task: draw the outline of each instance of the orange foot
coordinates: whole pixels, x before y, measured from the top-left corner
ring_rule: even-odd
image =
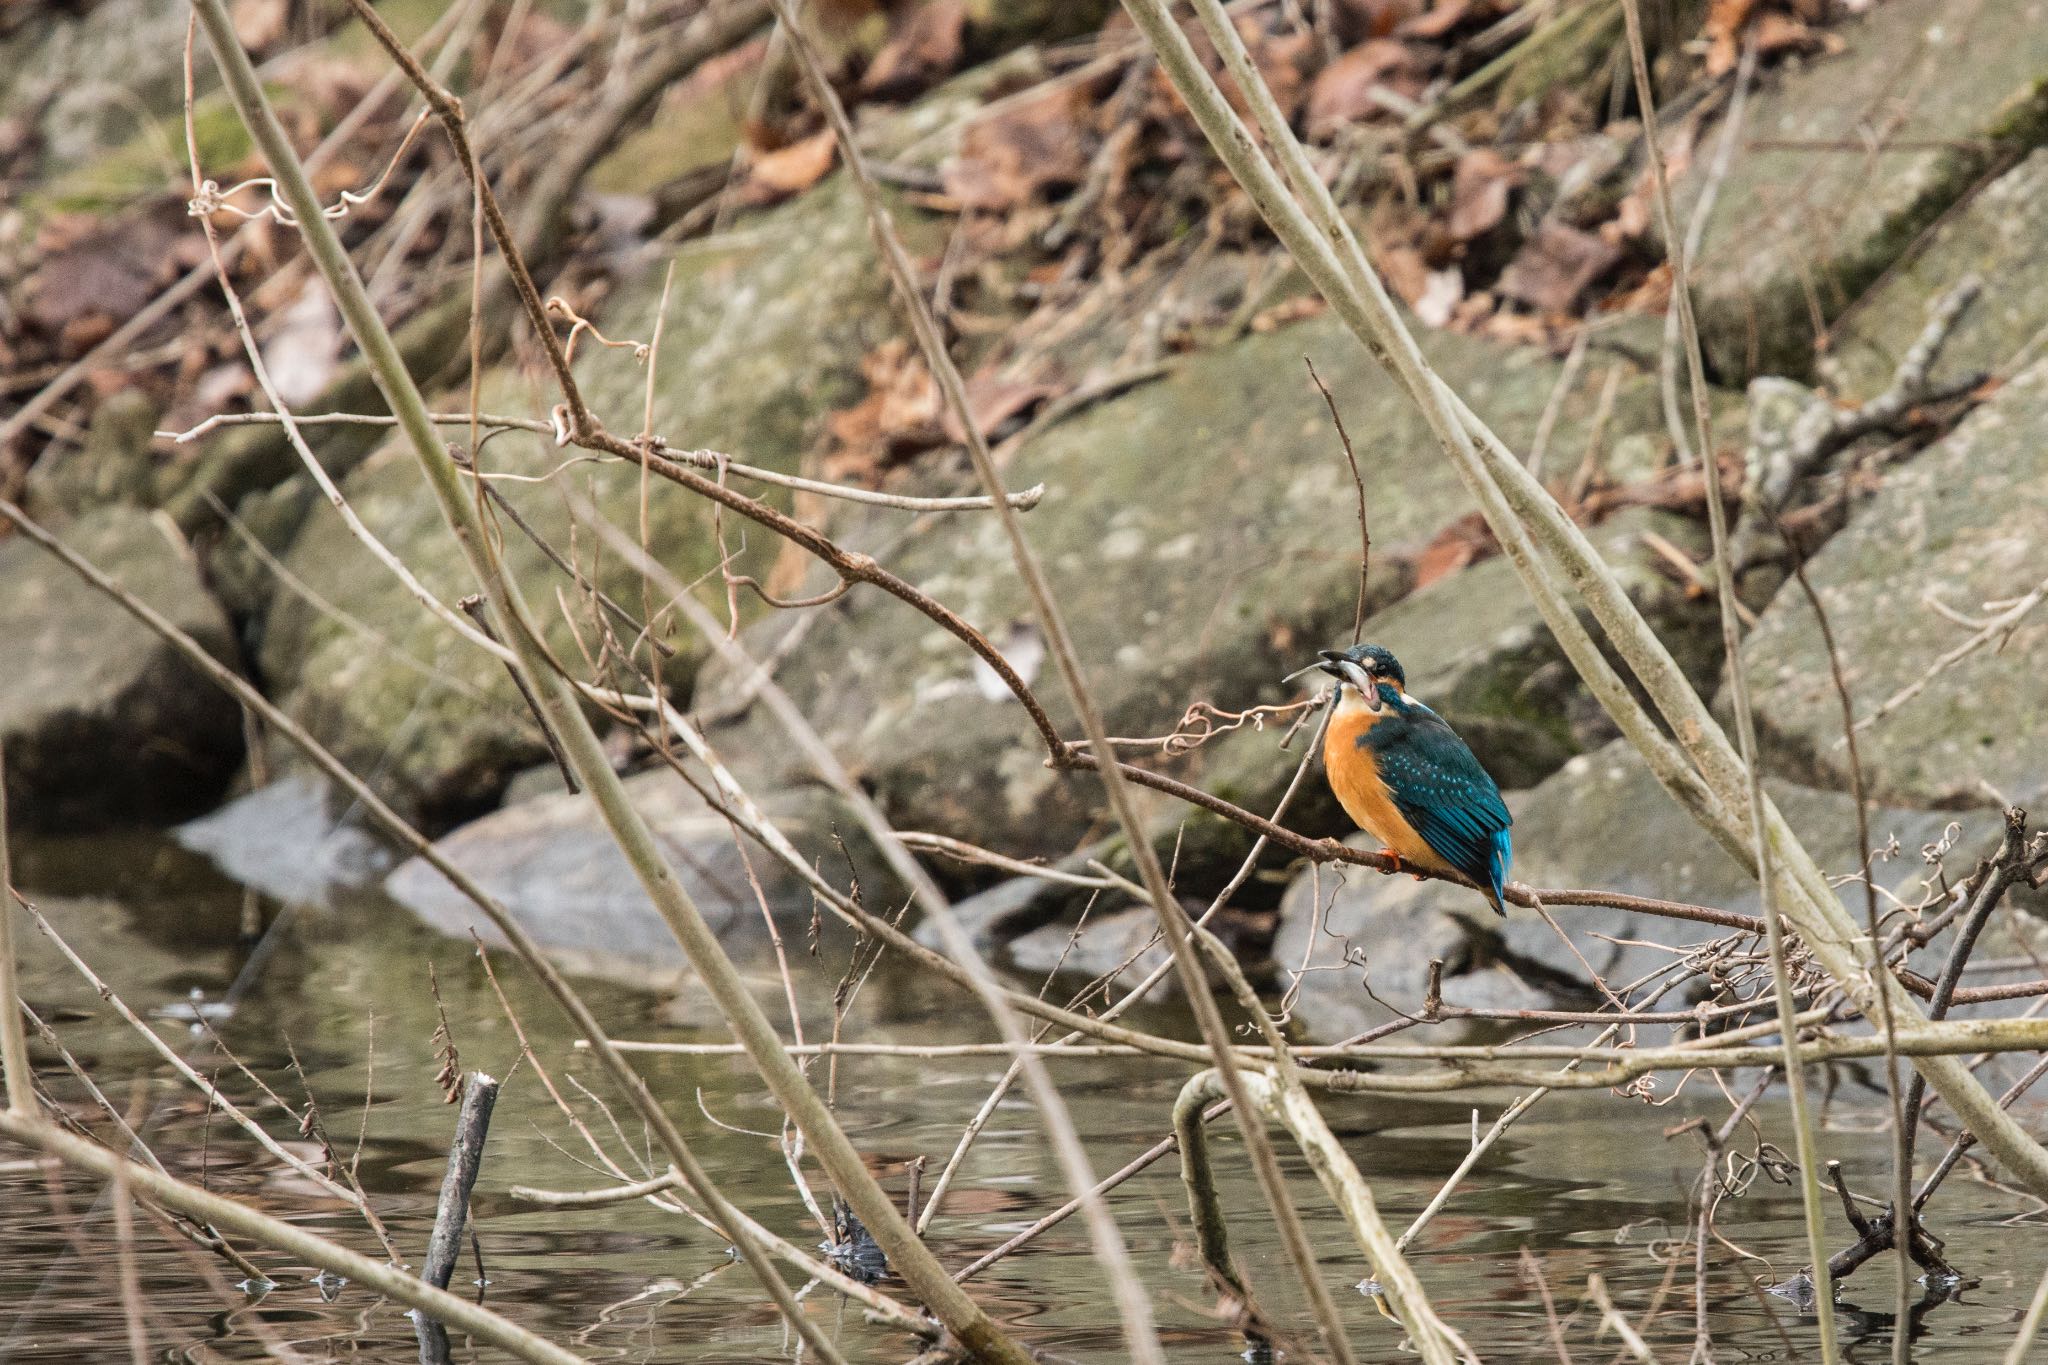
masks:
[[[1391,866],[1388,870],[1388,875],[1395,875],[1403,871],[1403,861],[1399,854],[1388,848],[1385,853],[1391,862]]]

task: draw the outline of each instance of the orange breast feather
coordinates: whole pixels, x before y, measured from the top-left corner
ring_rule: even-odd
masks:
[[[1351,819],[1403,861],[1438,870],[1449,870],[1396,807],[1370,748],[1360,742],[1385,713],[1375,713],[1348,691],[1332,718],[1324,743],[1325,768],[1332,790]]]

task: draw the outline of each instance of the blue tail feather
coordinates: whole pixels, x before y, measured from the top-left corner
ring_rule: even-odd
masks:
[[[1492,837],[1488,870],[1488,876],[1496,908],[1504,914],[1504,901],[1505,885],[1512,858],[1512,843],[1509,828],[1500,828]]]

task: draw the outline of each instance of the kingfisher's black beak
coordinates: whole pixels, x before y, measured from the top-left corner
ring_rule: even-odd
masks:
[[[1362,666],[1337,650],[1322,650],[1318,652],[1320,662],[1311,666],[1358,690],[1370,709],[1377,711],[1381,704],[1377,688],[1370,675]]]

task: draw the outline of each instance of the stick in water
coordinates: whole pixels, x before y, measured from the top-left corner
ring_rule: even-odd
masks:
[[[471,1073],[464,1091],[421,1279],[446,1290],[460,1253],[471,1193],[479,1172],[491,1116],[499,1088],[499,1081],[480,1071]],[[442,1365],[450,1359],[447,1334],[439,1322],[418,1314],[414,1315],[422,1365]]]

